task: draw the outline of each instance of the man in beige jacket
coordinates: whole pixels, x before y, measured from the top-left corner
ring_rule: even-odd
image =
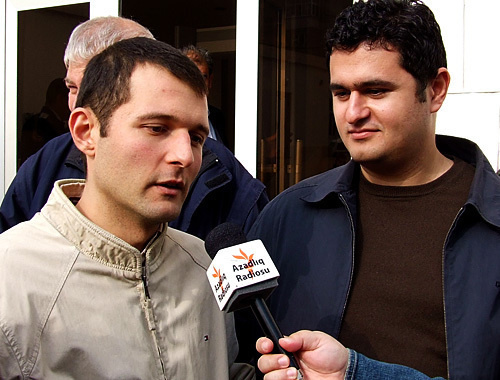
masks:
[[[118,42],[91,60],[87,67],[69,123],[75,144],[86,155],[87,180],[64,180],[57,182],[46,206],[30,221],[18,225],[0,235],[0,378],[145,379],[205,379],[252,378],[252,369],[232,363],[235,343],[231,329],[227,337],[226,317],[218,310],[205,277],[205,271],[210,261],[199,239],[167,227],[167,223],[178,215],[188,190],[200,167],[202,147],[208,133],[206,86],[196,66],[171,46],[148,38],[136,38]]]

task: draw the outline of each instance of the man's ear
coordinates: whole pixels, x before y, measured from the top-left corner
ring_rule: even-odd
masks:
[[[93,112],[89,109],[80,107],[73,110],[69,119],[69,128],[74,142],[77,148],[81,151],[88,157],[94,156],[95,152],[96,138],[99,134],[99,124]]]
[[[431,81],[430,86],[431,93],[430,94],[430,98],[431,112],[437,112],[441,107],[446,97],[450,82],[450,74],[446,68],[443,67],[438,70],[437,76]]]

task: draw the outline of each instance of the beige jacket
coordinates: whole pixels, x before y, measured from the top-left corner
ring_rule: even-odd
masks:
[[[230,365],[236,352],[233,326],[225,321],[226,315],[219,311],[205,275],[210,260],[204,250],[202,241],[188,234],[165,227],[142,252],[100,228],[81,215],[69,199],[80,197],[84,181],[65,180],[57,182],[46,205],[32,220],[18,225],[0,235],[0,379],[203,379],[252,378],[253,372],[246,366]],[[230,354],[227,349],[226,328],[229,332]]]

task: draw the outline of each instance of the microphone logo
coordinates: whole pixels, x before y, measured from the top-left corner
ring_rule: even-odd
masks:
[[[224,248],[218,251],[207,272],[207,276],[212,286],[212,290],[221,310],[223,310],[229,299],[237,290],[265,283],[262,287],[267,288],[267,281],[279,278],[279,274],[261,241],[259,239],[234,246]]]
[[[247,262],[248,270],[249,274],[252,275],[253,275],[253,266],[254,264],[252,262],[254,255],[255,254],[250,254],[252,255],[248,256],[240,249],[239,250],[241,254],[241,256],[239,256],[233,255],[234,258],[244,260]]]
[[[214,267],[213,266],[214,272],[213,274],[212,272],[212,277],[217,278],[216,282],[211,285],[213,285],[213,289],[214,295],[218,298],[219,302],[222,302],[228,293],[230,289],[230,283],[227,283],[225,287],[224,286],[224,281],[227,280],[226,276],[224,272],[221,275],[221,270]]]
[[[223,293],[224,291],[223,282],[226,278],[226,275],[223,273],[221,277],[221,273],[220,269],[216,269],[215,267],[213,268],[215,273],[211,274],[214,278],[218,278],[218,281],[216,285],[215,286],[217,291],[220,289]]]

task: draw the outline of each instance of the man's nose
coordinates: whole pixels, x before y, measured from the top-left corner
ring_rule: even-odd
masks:
[[[68,106],[71,112],[72,111],[73,111],[75,107],[77,95],[69,93],[68,94]]]
[[[167,149],[166,158],[168,162],[174,164],[179,165],[183,167],[188,167],[194,163],[194,157],[190,132],[182,128],[177,130],[173,131],[169,137],[169,142],[167,145]]]
[[[350,124],[355,124],[360,121],[368,117],[370,113],[370,110],[366,102],[366,100],[362,95],[357,92],[353,91],[350,95],[348,101],[348,105],[346,111],[346,121]]]

